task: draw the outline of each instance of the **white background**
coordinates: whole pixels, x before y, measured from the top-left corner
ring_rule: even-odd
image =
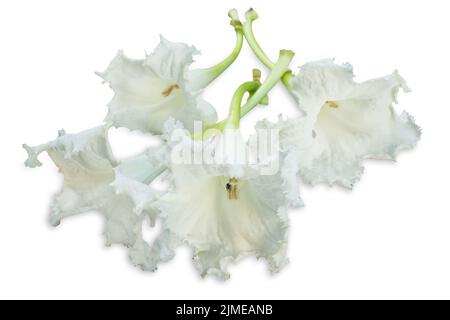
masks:
[[[449,145],[450,89],[449,1],[287,1],[283,0],[185,1],[21,1],[1,1],[0,8],[0,101],[1,105],[0,298],[137,298],[150,299],[245,298],[249,299],[310,298],[450,298],[450,158]],[[227,10],[235,6],[243,14],[252,5],[261,17],[255,24],[255,34],[273,60],[281,47],[296,51],[295,66],[320,58],[335,57],[338,62],[352,62],[358,80],[385,75],[397,68],[408,81],[413,93],[400,95],[399,111],[406,109],[423,129],[422,139],[416,149],[401,154],[397,163],[367,162],[365,176],[352,192],[338,188],[301,186],[306,208],[291,212],[290,263],[279,275],[269,276],[264,262],[248,259],[230,268],[232,279],[225,283],[210,279],[201,280],[191,264],[191,254],[187,248],[180,249],[175,259],[161,266],[156,274],[144,273],[130,265],[123,247],[104,248],[102,234],[103,219],[97,214],[89,213],[66,220],[57,228],[50,227],[46,219],[51,196],[60,189],[62,179],[49,159],[44,154],[44,166],[34,170],[24,168],[25,152],[20,148],[23,142],[33,145],[53,139],[60,127],[74,133],[102,123],[112,91],[93,72],[104,70],[119,48],[137,59],[157,45],[160,32],[170,40],[193,44],[203,51],[194,66],[208,66],[225,56],[234,45],[234,31],[228,24]],[[206,93],[206,98],[216,106],[222,116],[226,114],[232,92],[240,83],[249,79],[253,66],[261,67],[246,45],[239,59]],[[296,116],[295,107],[281,85],[270,94],[270,109],[256,111],[242,122],[249,129],[258,118],[268,116],[273,119],[281,112]],[[153,142],[147,137],[122,130],[113,130],[111,137],[115,154],[119,157],[135,154]]]

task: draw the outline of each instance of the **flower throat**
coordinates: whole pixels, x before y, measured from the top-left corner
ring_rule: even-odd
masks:
[[[226,185],[226,190],[228,195],[228,199],[231,200],[237,200],[239,199],[238,188],[238,179],[236,178],[230,178]]]

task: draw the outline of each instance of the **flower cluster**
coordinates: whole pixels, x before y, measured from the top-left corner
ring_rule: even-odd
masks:
[[[396,71],[390,75],[360,83],[355,81],[351,64],[338,65],[332,60],[322,60],[306,63],[295,73],[289,67],[294,54],[287,50],[281,50],[277,61],[273,62],[263,51],[254,37],[252,25],[258,14],[252,9],[246,13],[246,21],[242,24],[235,9],[230,11],[231,24],[236,34],[236,47],[223,61],[208,69],[190,69],[193,58],[199,52],[195,47],[162,39],[154,51],[141,60],[132,60],[120,51],[105,71],[97,74],[115,91],[104,125],[72,135],[60,130],[56,140],[34,147],[23,145],[28,154],[27,167],[41,166],[38,156],[45,151],[64,176],[62,191],[56,195],[51,206],[50,222],[57,226],[64,217],[90,211],[99,211],[105,218],[104,234],[107,244],[127,245],[131,261],[145,270],[155,271],[158,264],[173,259],[177,246],[186,245],[192,248],[194,264],[202,276],[213,275],[223,279],[228,279],[227,265],[248,256],[266,259],[272,272],[278,272],[287,262],[286,252],[289,226],[287,213],[290,208],[301,207],[303,203],[299,194],[299,180],[311,184],[324,183],[351,188],[362,176],[364,159],[394,159],[400,150],[414,147],[420,137],[420,130],[408,113],[397,114],[393,108],[399,90],[409,91],[405,81]],[[244,38],[259,60],[271,71],[263,81],[259,70],[253,70],[253,78],[238,87],[231,101],[228,118],[218,122],[216,110],[201,97],[204,89],[235,61],[241,50]],[[269,104],[268,93],[280,80],[294,97],[300,112],[298,118],[280,117],[277,122],[261,121],[255,125],[255,134],[246,142],[239,131],[240,119],[260,104]],[[114,126],[159,136],[162,146],[152,148],[135,157],[116,160],[108,140],[108,130]],[[143,234],[144,223],[154,226],[157,219],[162,222],[163,228],[152,243],[147,243]],[[163,175],[169,183],[165,191],[152,188],[152,181]]]

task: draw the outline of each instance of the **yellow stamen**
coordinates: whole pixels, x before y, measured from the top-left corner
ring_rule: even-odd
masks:
[[[231,200],[237,200],[239,199],[238,192],[238,179],[236,178],[230,178],[227,184],[226,185],[226,190],[228,194],[228,199]]]
[[[260,81],[261,79],[261,72],[260,70],[255,68],[255,69],[252,70],[253,81]]]
[[[173,90],[178,89],[180,88],[178,84],[174,84],[170,86],[167,89],[162,92],[162,95],[166,97],[167,97],[171,94]]]
[[[326,101],[325,103],[328,107],[333,108],[338,108],[338,104],[336,102],[332,101]]]

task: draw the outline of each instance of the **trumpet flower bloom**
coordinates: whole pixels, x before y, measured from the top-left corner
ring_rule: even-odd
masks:
[[[260,128],[278,128],[280,132],[280,143],[285,146],[296,146],[301,175],[304,181],[313,184],[321,183],[338,184],[350,188],[359,180],[364,170],[363,159],[384,159],[395,160],[398,153],[402,150],[414,147],[420,137],[420,130],[410,115],[405,112],[397,114],[394,108],[399,90],[409,91],[405,81],[397,72],[387,76],[359,83],[354,81],[352,67],[348,64],[338,65],[332,60],[321,60],[303,65],[296,76],[290,79],[291,91],[298,100],[299,109],[304,112],[304,116],[296,119],[281,119],[276,125],[265,122],[259,124]]]
[[[194,141],[187,135],[183,136],[177,149],[192,150],[194,159],[211,159],[200,164],[186,163],[179,161],[171,163],[170,170],[175,188],[161,197],[154,204],[161,212],[166,231],[176,236],[181,243],[186,243],[192,248],[196,267],[202,276],[214,275],[222,279],[228,279],[227,265],[248,256],[254,256],[267,259],[271,271],[278,272],[287,262],[286,254],[288,223],[286,212],[289,207],[302,205],[296,181],[297,164],[287,155],[282,155],[281,169],[271,175],[262,175],[257,166],[251,166],[240,161],[245,156],[238,154],[232,154],[231,150],[242,150],[240,147],[239,130],[219,135],[205,141]]]
[[[59,131],[59,136],[56,140],[34,147],[23,145],[29,155],[25,166],[36,167],[43,164],[37,159],[40,153],[47,152],[50,157],[63,175],[64,179],[62,191],[55,196],[51,206],[50,221],[52,225],[58,225],[62,219],[72,215],[93,211],[100,211],[106,219],[104,232],[106,239],[106,244],[119,243],[130,246],[134,244],[136,239],[134,230],[142,214],[155,220],[155,212],[149,204],[161,193],[152,189],[143,182],[158,169],[159,158],[163,157],[162,152],[146,153],[137,157],[120,162],[116,160],[112,153],[107,135],[110,126],[106,125],[84,131],[77,134],[67,134],[63,131]]]
[[[184,123],[192,131],[194,121],[202,121],[206,124],[214,123],[217,119],[216,111],[211,105],[201,98],[199,91],[191,91],[187,89],[188,82],[187,78],[190,65],[193,61],[193,56],[199,52],[194,47],[179,43],[173,43],[161,37],[160,43],[154,51],[143,60],[134,60],[127,57],[123,52],[119,51],[106,70],[98,74],[114,90],[114,96],[108,105],[109,111],[105,120],[112,122],[115,126],[157,134],[162,132],[163,124],[170,116]]]

